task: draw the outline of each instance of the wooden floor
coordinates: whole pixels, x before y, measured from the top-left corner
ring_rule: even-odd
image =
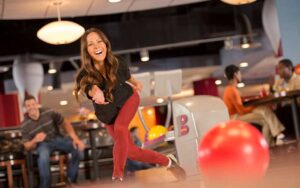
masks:
[[[276,147],[270,149],[270,164],[268,170],[264,179],[260,182],[254,185],[244,185],[238,187],[257,188],[300,188],[300,144],[295,142],[284,146]],[[79,184],[74,187],[83,188],[83,187],[92,188],[97,188],[101,187],[106,188],[114,187],[135,188],[149,188],[147,187],[170,188],[209,188],[212,186],[205,185],[201,180],[200,174],[199,176],[188,177],[187,180],[179,182],[164,168],[155,168],[151,169],[138,172],[134,178],[129,178],[124,182],[120,184],[113,184],[110,179],[103,180],[99,180],[95,182],[88,182]],[[215,188],[232,187],[236,188],[238,186],[226,186],[221,185],[213,187]]]

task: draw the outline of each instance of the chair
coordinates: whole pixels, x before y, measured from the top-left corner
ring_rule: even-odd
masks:
[[[53,151],[50,157],[50,162],[52,166],[52,164],[56,164],[58,165],[59,175],[59,182],[56,184],[65,184],[66,177],[65,172],[65,165],[67,162],[68,158],[66,154],[62,152],[57,151]],[[36,161],[37,155],[35,152],[29,151],[26,154],[26,158],[28,169],[29,182],[30,188],[33,188],[34,186],[34,172],[37,165],[34,161]]]
[[[26,166],[26,162],[24,156],[25,155],[21,152],[10,152],[6,153],[2,153],[0,157],[0,167],[4,167],[6,169],[6,173],[8,185],[8,188],[12,188],[14,187],[14,183],[13,179],[14,171],[13,167],[21,167],[21,171],[23,182],[23,184],[24,188],[28,188],[29,187],[27,173]]]

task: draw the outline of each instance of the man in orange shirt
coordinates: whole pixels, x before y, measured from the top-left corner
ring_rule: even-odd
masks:
[[[275,137],[276,139],[276,145],[280,145],[283,144],[284,133],[283,135],[282,132],[285,129],[281,122],[277,119],[276,115],[268,107],[264,106],[252,107],[254,106],[246,107],[244,106],[239,92],[237,89],[237,85],[242,79],[241,73],[238,67],[234,65],[230,65],[225,68],[225,75],[228,80],[228,84],[225,89],[223,99],[227,107],[229,112],[230,118],[253,123],[256,123],[262,126],[262,132],[264,136],[271,146]]]

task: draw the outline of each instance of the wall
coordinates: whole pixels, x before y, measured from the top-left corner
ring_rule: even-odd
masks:
[[[276,8],[277,6],[279,24],[281,36],[282,45],[283,49],[283,56],[288,58],[292,60],[294,64],[295,65],[300,63],[300,52],[299,54],[300,46],[300,16],[299,18],[300,12],[300,1],[298,0],[277,0],[276,3]]]

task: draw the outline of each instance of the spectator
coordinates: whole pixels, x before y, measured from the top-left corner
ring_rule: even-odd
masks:
[[[267,141],[271,146],[273,143],[273,137],[277,138],[275,144],[279,145],[283,144],[283,139],[285,136],[281,132],[285,129],[284,127],[273,112],[268,107],[264,106],[252,107],[254,106],[246,107],[244,106],[239,92],[237,89],[237,83],[241,82],[242,76],[240,71],[238,67],[234,65],[230,65],[225,68],[225,73],[227,80],[228,78],[228,83],[224,91],[223,99],[228,109],[229,113],[231,119],[235,119],[252,123],[256,123],[262,126],[262,132]]]
[[[84,143],[77,137],[71,124],[64,120],[63,116],[57,112],[51,109],[47,108],[39,108],[39,104],[33,96],[30,95],[25,97],[24,103],[27,113],[24,119],[21,124],[22,136],[23,143],[26,150],[36,150],[38,157],[37,163],[40,177],[40,188],[48,188],[51,186],[50,163],[50,156],[52,151],[56,150],[71,154],[71,159],[69,162],[67,174],[68,178],[68,183],[74,183],[76,179],[80,157],[80,153],[85,147]],[[69,137],[63,135],[59,130],[61,126],[65,129]]]

